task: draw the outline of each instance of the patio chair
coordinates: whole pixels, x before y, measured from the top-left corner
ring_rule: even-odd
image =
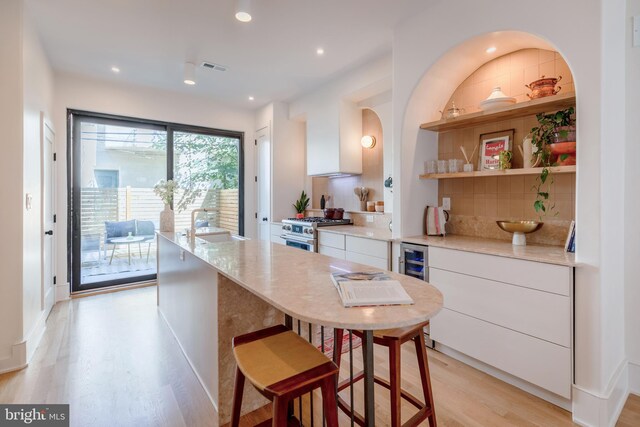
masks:
[[[149,259],[151,245],[155,239],[155,225],[153,221],[145,220],[142,221],[136,220],[136,236],[143,237],[145,238],[139,245],[140,256],[142,257],[141,250],[141,243],[148,243],[147,257],[146,260],[148,263]]]
[[[130,232],[132,236],[136,234],[136,220],[130,220],[128,221],[105,221],[105,259],[106,257],[107,249],[107,245],[112,244],[113,246],[112,251],[115,252],[116,244],[111,241],[117,238],[127,237]]]

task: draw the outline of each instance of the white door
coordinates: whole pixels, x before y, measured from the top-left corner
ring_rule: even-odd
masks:
[[[55,225],[54,221],[55,207],[55,183],[54,146],[55,136],[53,131],[41,115],[42,167],[42,228],[44,233],[42,243],[42,309],[48,312],[52,307],[55,301],[55,289],[54,285],[55,267]]]
[[[257,153],[257,184],[256,186],[258,197],[257,219],[258,223],[258,235],[261,240],[270,241],[271,199],[271,153],[270,126],[257,131],[256,137]]]

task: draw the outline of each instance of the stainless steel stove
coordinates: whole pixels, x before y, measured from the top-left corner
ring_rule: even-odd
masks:
[[[287,246],[295,247],[312,252],[317,252],[318,248],[317,239],[317,228],[322,227],[340,225],[349,225],[353,222],[349,219],[328,219],[321,217],[306,217],[301,219],[292,218],[286,219],[282,221],[282,233],[281,238],[285,240]]]

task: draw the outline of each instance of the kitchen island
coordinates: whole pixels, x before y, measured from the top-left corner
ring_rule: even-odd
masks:
[[[330,276],[331,272],[359,271],[373,271],[371,267],[262,241],[233,241],[212,243],[196,238],[194,244],[176,233],[158,233],[158,302],[159,308],[213,404],[218,415],[213,425],[222,425],[230,420],[235,364],[232,353],[231,340],[235,336],[284,322],[286,315],[310,324],[346,329],[362,329],[369,338],[372,330],[410,326],[428,320],[442,308],[442,294],[427,283],[405,276],[389,273],[402,284],[415,303],[409,306],[388,306],[361,308],[343,308]],[[373,424],[373,343],[365,338],[363,345],[368,356],[364,366],[369,365],[365,387],[368,421]],[[254,389],[246,388],[242,412],[249,412],[268,403]]]

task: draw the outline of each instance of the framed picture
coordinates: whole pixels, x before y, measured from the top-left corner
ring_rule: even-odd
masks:
[[[479,160],[478,171],[499,169],[499,154],[503,151],[511,151],[515,132],[515,129],[510,129],[501,131],[483,134],[480,135],[480,141]]]

